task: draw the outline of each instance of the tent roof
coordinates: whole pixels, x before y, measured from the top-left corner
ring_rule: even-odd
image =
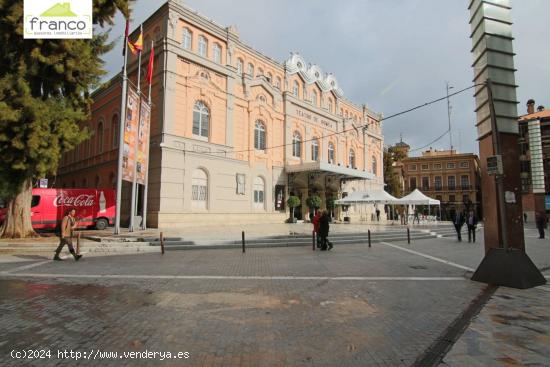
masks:
[[[398,199],[396,203],[400,204],[423,205],[439,205],[441,201],[434,199],[430,198],[417,189],[416,189],[409,194],[399,199]]]
[[[337,204],[343,205],[355,203],[375,203],[392,204],[399,201],[397,199],[385,191],[381,190],[378,191],[373,191],[363,192],[361,191],[353,192],[346,197],[335,202]]]

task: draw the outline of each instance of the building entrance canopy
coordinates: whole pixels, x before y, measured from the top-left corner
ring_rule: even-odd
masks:
[[[340,178],[349,180],[356,179],[362,179],[373,180],[377,177],[372,173],[367,172],[356,169],[335,165],[323,162],[311,162],[307,163],[293,165],[287,165],[284,170],[288,173],[320,173],[331,174]]]

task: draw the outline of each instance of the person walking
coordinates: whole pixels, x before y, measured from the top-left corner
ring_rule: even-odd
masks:
[[[474,211],[472,209],[469,213],[467,220],[468,238],[468,242],[471,242],[475,243],[476,242],[475,238],[476,232],[475,234],[478,220],[476,215]]]
[[[319,232],[320,222],[321,216],[321,212],[318,210],[317,210],[314,216],[312,221],[313,225],[313,229],[315,233],[316,239],[316,247],[319,248],[321,247],[321,238]]]
[[[420,220],[418,211],[416,208],[414,212],[413,225],[416,220],[417,224],[420,224]]]
[[[379,209],[377,207],[376,209],[376,216],[378,223],[380,220],[380,213],[381,213]]]
[[[72,244],[72,240],[76,226],[76,217],[75,219],[76,210],[72,207],[63,218],[61,224],[60,243],[55,251],[55,255],[53,259],[58,261],[62,260],[59,255],[65,245],[67,245],[71,254],[72,254],[76,262],[83,256],[76,253]]]
[[[544,229],[546,224],[546,217],[545,213],[541,211],[537,211],[535,215],[536,226],[538,230],[539,234],[539,239],[544,239],[545,237],[545,233]]]
[[[320,219],[319,230],[319,235],[321,238],[321,251],[331,250],[333,247],[332,243],[328,240],[329,228],[330,228],[329,224],[330,220],[327,211],[324,211]]]
[[[457,234],[457,238],[460,243],[462,241],[461,234],[461,229],[464,223],[465,219],[465,217],[464,212],[457,212],[453,221]]]

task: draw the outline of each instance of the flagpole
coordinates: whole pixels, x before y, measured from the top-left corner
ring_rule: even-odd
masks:
[[[127,50],[128,28],[128,20],[127,23],[123,49],[124,59],[122,77],[122,83],[121,106],[120,115],[119,132],[118,155],[117,178],[116,197],[115,216],[114,233],[115,235],[120,233],[121,205],[122,181],[123,168],[122,170],[123,160],[124,130],[126,118],[127,87]]]
[[[138,107],[137,133],[134,146],[134,170],[132,186],[131,205],[131,214],[130,219],[129,232],[133,232],[135,228],[134,218],[136,210],[136,200],[137,172],[138,144],[139,146],[139,135],[141,115],[141,62],[142,50],[138,50],[138,72],[137,81]],[[143,24],[140,27],[140,38],[143,34]]]
[[[150,130],[148,136],[146,145],[148,154],[147,161],[147,168],[145,171],[144,194],[143,197],[143,217],[141,230],[147,230],[147,211],[148,189],[148,173],[150,165],[149,157],[150,155]],[[152,75],[148,76],[149,80],[148,93],[148,102],[150,110],[150,117],[152,113],[151,99],[152,81]],[[149,51],[154,53],[154,42],[152,39],[151,44],[151,51]],[[149,125],[149,131],[150,129],[150,123]]]

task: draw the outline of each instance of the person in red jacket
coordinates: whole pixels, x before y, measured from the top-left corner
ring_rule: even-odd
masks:
[[[317,210],[312,220],[313,228],[314,231],[316,235],[316,242],[317,248],[320,248],[321,246],[321,242],[319,234],[320,222],[321,214],[319,210]]]

